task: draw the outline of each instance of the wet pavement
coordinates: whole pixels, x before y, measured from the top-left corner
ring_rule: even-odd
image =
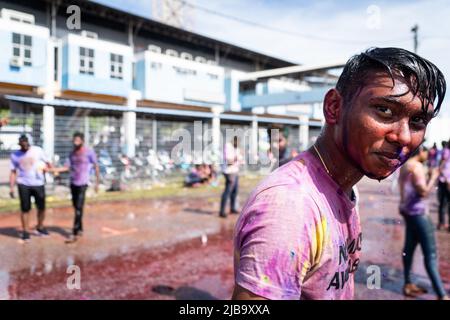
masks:
[[[91,204],[86,206],[85,233],[81,240],[73,244],[64,244],[72,223],[73,212],[71,208],[49,209],[47,221],[51,234],[49,238],[32,237],[31,243],[22,244],[18,238],[17,228],[19,224],[18,214],[0,215],[0,298],[7,299],[230,299],[233,286],[232,230],[237,217],[233,215],[224,220],[217,216],[220,189],[212,193],[190,197],[185,196],[155,200],[123,201]],[[403,275],[401,262],[403,241],[404,225],[397,211],[398,195],[390,192],[388,181],[379,183],[371,180],[364,180],[359,184],[361,217],[363,232],[363,248],[361,262],[356,277],[356,299],[404,299],[401,292]],[[439,266],[446,288],[450,289],[450,233],[441,231],[436,233],[439,252]],[[413,270],[415,280],[432,291],[422,260],[420,248],[416,252]],[[367,272],[369,266],[378,266],[381,271],[381,289],[368,289],[366,284],[369,276]],[[81,289],[69,289],[67,284],[72,274],[66,269],[72,265],[77,265],[80,271]],[[431,217],[436,221],[435,195],[432,195]],[[429,292],[420,299],[435,299],[434,295]],[[242,203],[250,189],[243,189],[241,195]]]

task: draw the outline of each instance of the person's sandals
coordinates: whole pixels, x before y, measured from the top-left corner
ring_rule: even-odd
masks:
[[[419,295],[424,294],[428,292],[427,289],[426,289],[415,284],[409,283],[410,284],[406,284],[403,288],[403,293],[405,296],[414,297],[418,296]]]

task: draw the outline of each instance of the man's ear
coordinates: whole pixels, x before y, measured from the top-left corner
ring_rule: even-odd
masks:
[[[343,106],[343,101],[342,97],[338,91],[334,87],[326,93],[324,100],[323,109],[324,116],[327,124],[335,124],[338,122]]]

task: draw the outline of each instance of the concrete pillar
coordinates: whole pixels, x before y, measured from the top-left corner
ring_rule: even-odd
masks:
[[[132,111],[124,112],[123,116],[125,148],[124,153],[129,157],[134,157],[135,155],[136,128],[136,112]],[[137,105],[137,101],[140,97],[139,92],[135,91],[131,91],[128,97],[127,106],[131,109],[136,109]]]
[[[89,117],[90,116],[86,115],[84,117],[84,133],[86,145],[89,145],[90,141],[90,134],[89,121]]]
[[[51,159],[53,159],[54,153],[54,148],[55,116],[55,111],[53,106],[45,105],[43,108],[43,120],[42,124],[43,132],[43,149],[46,155]]]
[[[129,157],[134,157],[135,155],[135,150],[136,128],[136,113],[134,112],[124,112],[123,117],[125,141],[125,154]]]
[[[213,154],[215,155],[214,159],[216,159],[220,161],[221,155],[221,140],[220,119],[220,114],[224,111],[223,107],[219,106],[217,106],[212,108],[213,115],[212,122],[212,138]]]
[[[55,130],[55,108],[50,105],[43,105],[43,119],[42,123],[43,135],[43,149],[47,156],[52,160],[54,155],[54,144],[55,138],[54,134]],[[43,94],[44,100],[49,101],[55,100],[54,99],[55,86],[54,81],[54,49],[55,43],[52,37],[47,43],[46,80],[45,86],[38,89],[38,93]]]
[[[157,121],[158,120],[154,119],[152,121],[152,150],[153,148],[154,152],[157,152],[157,143],[158,139],[157,134]]]
[[[306,115],[303,115],[299,116],[299,143],[300,151],[302,151],[306,150],[308,146],[309,136],[309,117]]]

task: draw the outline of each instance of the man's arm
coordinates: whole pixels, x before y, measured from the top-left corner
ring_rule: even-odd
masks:
[[[256,295],[250,291],[242,287],[237,284],[235,284],[234,291],[233,290],[232,300],[267,300],[266,298]]]
[[[422,167],[420,166],[416,166],[414,167],[412,172],[413,176],[413,183],[417,193],[422,197],[427,197],[432,190],[439,175],[439,171],[437,169],[433,169],[430,177],[428,181],[426,181],[426,178],[425,173]]]
[[[95,169],[96,179],[95,192],[98,192],[99,191],[100,177],[100,171],[98,163],[95,163]]]
[[[13,198],[14,198],[14,190],[16,178],[16,170],[11,170],[10,173],[10,177],[9,181],[10,187],[10,197]]]
[[[57,174],[57,175],[61,173],[70,171],[71,162],[70,161],[70,157],[68,157],[64,163],[62,167],[54,167],[53,165],[49,171],[53,173],[53,174]]]
[[[69,167],[68,166],[64,166],[62,167],[54,167],[50,168],[50,170],[49,171],[53,173],[57,173],[58,174],[63,172],[67,172],[69,171]]]

